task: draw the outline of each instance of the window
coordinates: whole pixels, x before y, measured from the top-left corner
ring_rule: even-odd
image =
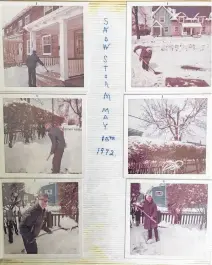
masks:
[[[23,20],[19,20],[18,23],[18,30],[21,30],[23,25]]]
[[[52,195],[52,190],[51,189],[49,190],[45,190],[44,193],[50,195]]]
[[[75,54],[75,58],[84,58],[84,48],[83,33],[82,31],[76,31],[74,35],[74,46]]]
[[[30,40],[27,40],[27,55],[30,55],[31,53],[30,44]]]
[[[53,10],[53,6],[44,6],[44,15],[46,15],[52,12]]]
[[[166,32],[168,32],[168,27],[164,27],[164,32],[168,33]]]
[[[179,17],[179,22],[182,23],[184,22],[184,17]]]
[[[155,196],[163,196],[163,191],[155,191]]]
[[[25,25],[29,24],[30,22],[30,15],[27,15],[25,18]]]
[[[47,35],[42,37],[42,41],[43,55],[51,55],[52,44],[51,35]]]
[[[159,20],[160,23],[164,23],[165,21],[165,17],[163,16],[164,17],[160,17]]]
[[[178,27],[175,27],[175,32],[178,32]]]

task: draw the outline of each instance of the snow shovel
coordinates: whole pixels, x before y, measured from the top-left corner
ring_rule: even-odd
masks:
[[[154,70],[150,65],[149,67],[153,72],[156,76],[157,75],[162,74],[162,72],[158,72]],[[147,64],[145,60],[143,58],[142,61]],[[136,51],[136,55],[139,56],[139,55]]]
[[[44,64],[44,68],[45,68],[48,73],[49,71]]]
[[[152,216],[150,216],[141,209],[142,212],[152,221],[156,224],[158,223],[152,218],[150,217]],[[158,225],[158,227],[163,228],[168,228],[163,226]],[[135,203],[132,203],[139,208],[141,207]]]
[[[53,155],[50,153],[46,160],[46,161],[50,160],[48,159]]]

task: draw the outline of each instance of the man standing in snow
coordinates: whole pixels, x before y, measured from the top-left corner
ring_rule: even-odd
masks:
[[[151,59],[152,55],[152,48],[148,46],[147,47],[145,46],[139,45],[134,48],[134,52],[135,54],[137,50],[141,49],[140,55],[139,57],[139,61],[142,61],[142,68],[147,71],[149,70],[149,63]]]
[[[36,71],[37,63],[41,64],[40,65],[44,66],[44,64],[40,59],[37,54],[35,50],[34,50],[32,54],[28,56],[27,61],[26,59],[26,64],[28,68],[28,81],[29,87],[36,87]]]
[[[51,234],[52,233],[50,229],[46,227],[44,223],[46,211],[45,208],[47,207],[48,201],[48,195],[46,194],[40,194],[38,198],[38,202],[28,209],[23,213],[19,227],[20,229],[20,233],[22,236],[24,244],[27,254],[37,254],[38,252],[36,238],[39,234],[41,230],[42,229],[49,234]]]
[[[153,200],[151,195],[147,195],[144,204],[143,209],[145,218],[144,219],[144,229],[148,230],[148,240],[152,239],[152,229],[154,229],[155,238],[156,242],[159,241],[158,231],[157,226],[157,207]]]
[[[52,144],[51,148],[50,155],[54,155],[52,162],[52,173],[55,174],[60,173],[61,162],[66,144],[64,137],[64,132],[57,126],[54,127],[49,123],[45,125],[45,127],[51,140]]]

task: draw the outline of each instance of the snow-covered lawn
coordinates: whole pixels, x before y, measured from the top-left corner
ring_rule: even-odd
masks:
[[[8,145],[5,145],[5,168],[7,173],[51,173],[52,163],[52,156],[47,162],[47,158],[49,155],[51,147],[51,142],[48,136],[44,138],[36,141],[29,144],[24,144],[23,142],[19,142],[15,143],[13,147],[9,149]],[[82,131],[75,130],[70,128],[64,131],[65,138],[67,145],[62,158],[61,167],[61,173],[82,173]]]
[[[141,40],[137,40],[134,35],[132,38],[132,60],[131,64],[132,70],[132,87],[160,87],[165,86],[165,82],[166,78],[170,77],[174,78],[178,77],[192,79],[199,79],[204,80],[210,87],[211,81],[211,72],[210,68],[211,60],[211,41],[210,36],[202,36],[201,38],[185,37],[163,37],[141,36]],[[142,70],[142,64],[139,60],[137,55],[133,52],[135,45],[151,46],[153,50],[152,59],[151,57],[150,65],[154,70],[163,73],[156,76],[151,70],[149,72]],[[180,67],[185,66],[189,66],[204,68],[204,71],[185,70]]]
[[[151,244],[146,244],[147,234],[147,230],[144,230],[143,225],[141,225],[138,227],[133,226],[130,231],[130,249],[131,255],[153,255],[178,256],[194,259],[205,259],[210,255],[207,251],[206,236],[206,230],[200,230],[196,227],[184,227],[180,225],[174,225],[162,222],[158,225],[165,227],[166,228],[158,228],[159,232],[160,241],[155,243],[154,234],[153,230],[153,239]]]
[[[79,232],[78,228],[75,229],[71,231],[71,230],[65,231],[67,230],[59,229],[57,228],[59,227],[55,227],[52,229],[53,233],[52,234],[48,234],[43,231],[42,230],[37,240],[38,250],[38,254],[79,254]],[[5,254],[21,254],[21,253],[24,248],[22,237],[19,235],[14,235],[14,241],[11,245],[8,241],[8,235],[4,235],[4,250]],[[75,221],[69,218],[62,218],[61,221],[61,226],[65,228],[70,228],[76,225]]]
[[[24,66],[19,66],[11,67],[4,69],[5,86],[8,87],[28,87],[28,71],[27,66],[23,65]],[[58,65],[50,66],[47,67],[47,68],[50,72],[52,71],[58,73],[59,73],[59,63]],[[36,72],[42,74],[46,72],[46,69],[43,67],[39,65],[38,65],[36,69]]]

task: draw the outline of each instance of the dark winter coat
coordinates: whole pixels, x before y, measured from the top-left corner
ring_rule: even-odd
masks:
[[[64,137],[64,133],[58,128],[57,127],[53,127],[49,130],[49,134],[48,134],[50,138],[52,143],[51,152],[51,153],[55,153],[55,152],[57,149],[64,150],[64,149],[66,145]]]
[[[31,241],[37,237],[42,229],[47,232],[44,224],[44,220],[46,216],[46,212],[44,208],[43,210],[40,205],[37,203],[35,204],[24,212],[21,219],[20,226],[19,224],[20,233],[26,240]]]
[[[153,200],[149,203],[146,199],[145,201],[144,206],[144,229],[148,229],[146,230],[152,229],[156,227],[157,227],[157,223],[155,223],[149,218],[145,215],[145,213],[149,215],[151,217],[157,222],[157,207]]]
[[[27,67],[31,69],[35,69],[37,65],[37,63],[38,63],[43,66],[44,66],[43,62],[41,61],[39,57],[35,54],[31,54],[33,55],[29,55],[26,61],[26,63]]]
[[[150,61],[152,56],[152,51],[151,47],[146,46],[148,47],[146,47],[141,45],[139,45],[134,48],[134,52],[135,52],[139,49],[141,49],[140,55],[139,58],[140,61],[144,61],[147,64],[149,64]]]
[[[140,210],[136,210],[135,213],[135,217],[136,221],[140,221],[141,215],[141,211]]]

